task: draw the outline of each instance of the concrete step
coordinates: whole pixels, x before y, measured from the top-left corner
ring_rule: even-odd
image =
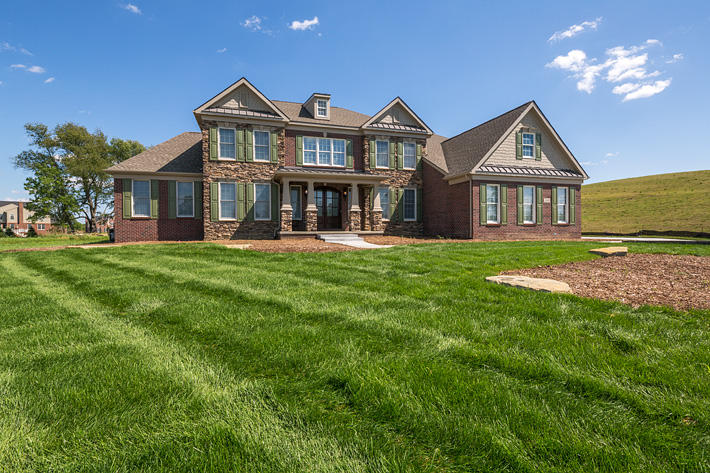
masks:
[[[318,234],[315,238],[325,241],[334,240],[362,241],[362,238],[358,234],[354,233],[330,234],[325,233],[323,234]]]

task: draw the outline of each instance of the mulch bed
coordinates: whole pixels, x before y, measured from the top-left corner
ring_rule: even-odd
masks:
[[[710,310],[710,257],[685,255],[649,254],[632,254],[622,257],[611,257],[554,266],[543,266],[527,269],[508,271],[501,274],[511,274],[553,279],[568,283],[574,294],[584,297],[621,301],[634,307],[645,305],[669,306],[677,310],[701,309]]]

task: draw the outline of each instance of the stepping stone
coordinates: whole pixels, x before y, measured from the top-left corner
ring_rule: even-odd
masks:
[[[590,253],[602,256],[602,257],[617,256],[626,256],[628,253],[628,247],[607,247],[594,249],[589,250]]]
[[[534,278],[525,276],[511,275],[486,276],[486,280],[498,284],[514,287],[523,288],[544,292],[557,293],[572,293],[572,292],[568,284],[563,282],[550,279]]]
[[[252,245],[250,244],[227,244],[223,245],[227,248],[232,249],[238,249],[242,250],[247,249]]]

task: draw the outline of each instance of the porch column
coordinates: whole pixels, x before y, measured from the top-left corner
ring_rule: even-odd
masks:
[[[282,203],[281,207],[280,212],[281,231],[292,231],[292,216],[293,218],[292,208],[290,200],[290,181],[287,179],[282,179],[281,183],[282,189]]]
[[[305,212],[306,226],[306,231],[317,231],[317,208],[315,202],[315,198],[314,183],[312,179],[307,182],[307,204]]]
[[[361,230],[361,210],[359,204],[359,199],[358,184],[354,181],[351,185],[351,201],[349,211],[349,215],[350,231],[357,231]]]
[[[377,185],[373,185],[373,207],[371,213],[370,220],[370,226],[373,231],[380,231],[384,230],[382,218],[383,211],[381,205],[380,193],[379,193]]]

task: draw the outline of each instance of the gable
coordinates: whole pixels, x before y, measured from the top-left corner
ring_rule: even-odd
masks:
[[[287,117],[265,96],[248,81],[243,78],[231,85],[193,111],[197,115],[204,113],[208,113],[230,115],[238,115],[287,121]]]
[[[395,103],[383,112],[380,116],[374,123],[378,123],[399,124],[411,126],[419,126],[415,118],[406,110],[399,103]]]
[[[257,111],[270,111],[271,107],[253,92],[245,85],[241,85],[229,93],[209,108],[224,108]]]
[[[429,128],[404,102],[401,98],[397,97],[380,111],[371,117],[368,121],[363,124],[362,128],[381,129],[409,132],[432,134],[432,132]]]

